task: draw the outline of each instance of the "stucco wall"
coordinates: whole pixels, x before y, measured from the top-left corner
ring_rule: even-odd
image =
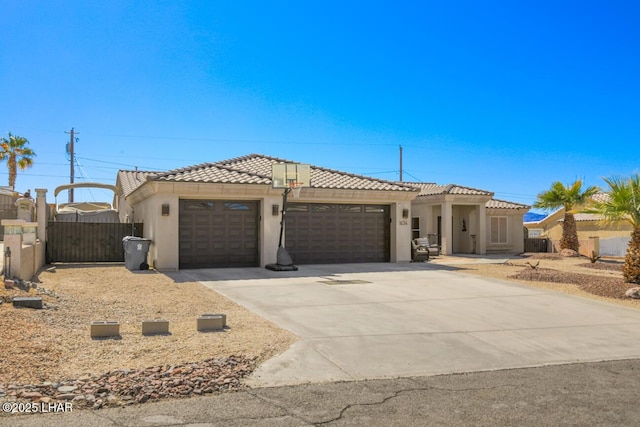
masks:
[[[576,226],[579,239],[587,239],[590,237],[600,237],[600,239],[619,237],[629,237],[633,229],[629,223],[625,221],[622,221],[614,223],[608,223],[600,221],[577,221]],[[562,235],[562,226],[563,222],[556,221],[548,226],[545,235],[553,240],[560,240]]]
[[[487,244],[487,252],[498,253],[522,253],[524,250],[524,232],[523,217],[524,213],[514,210],[500,210],[492,209],[487,216],[486,240]],[[491,243],[491,217],[507,217],[507,243]]]
[[[391,223],[390,238],[391,236],[390,259],[391,262],[406,262],[411,261],[411,220],[412,214],[410,201],[392,204],[390,209]],[[403,217],[403,210],[407,209],[408,213],[406,218]]]

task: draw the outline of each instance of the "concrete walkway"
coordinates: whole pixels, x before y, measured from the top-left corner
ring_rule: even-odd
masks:
[[[456,272],[455,265],[415,264],[358,264],[303,266],[298,272],[274,272],[263,269],[225,269],[191,270],[178,273],[184,280],[197,280],[302,338],[288,350],[263,364],[250,379],[250,386],[265,386],[361,379],[405,377],[526,367],[577,362],[640,358],[640,311],[619,306],[503,281]]]

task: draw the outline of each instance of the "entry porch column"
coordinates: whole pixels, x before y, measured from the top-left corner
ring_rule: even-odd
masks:
[[[478,223],[478,234],[476,238],[477,242],[477,246],[478,254],[485,255],[487,250],[487,232],[486,230],[487,226],[486,203],[481,203],[478,207],[478,216],[479,214]]]
[[[444,255],[453,255],[453,239],[452,218],[453,214],[451,202],[446,202],[441,205],[441,215],[442,219],[441,230],[442,235],[441,238],[441,253]]]

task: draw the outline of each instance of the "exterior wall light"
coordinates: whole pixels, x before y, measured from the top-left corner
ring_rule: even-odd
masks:
[[[279,214],[279,205],[277,204],[273,204],[272,207],[272,215],[274,216],[278,216]]]
[[[402,217],[405,219],[407,219],[409,215],[409,209],[403,209],[402,213]]]
[[[161,210],[162,216],[169,216],[170,212],[170,205],[165,203],[165,204],[162,205]]]

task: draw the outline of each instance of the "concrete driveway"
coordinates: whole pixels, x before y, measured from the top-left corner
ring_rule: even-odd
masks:
[[[640,310],[632,309],[499,280],[459,273],[454,266],[427,264],[351,264],[302,266],[298,272],[274,272],[263,269],[228,269],[182,270],[179,275],[204,284],[301,338],[290,349],[260,366],[249,381],[252,386],[268,386],[316,382],[429,375],[513,368],[577,362],[640,358]],[[233,318],[228,322],[233,329]]]

